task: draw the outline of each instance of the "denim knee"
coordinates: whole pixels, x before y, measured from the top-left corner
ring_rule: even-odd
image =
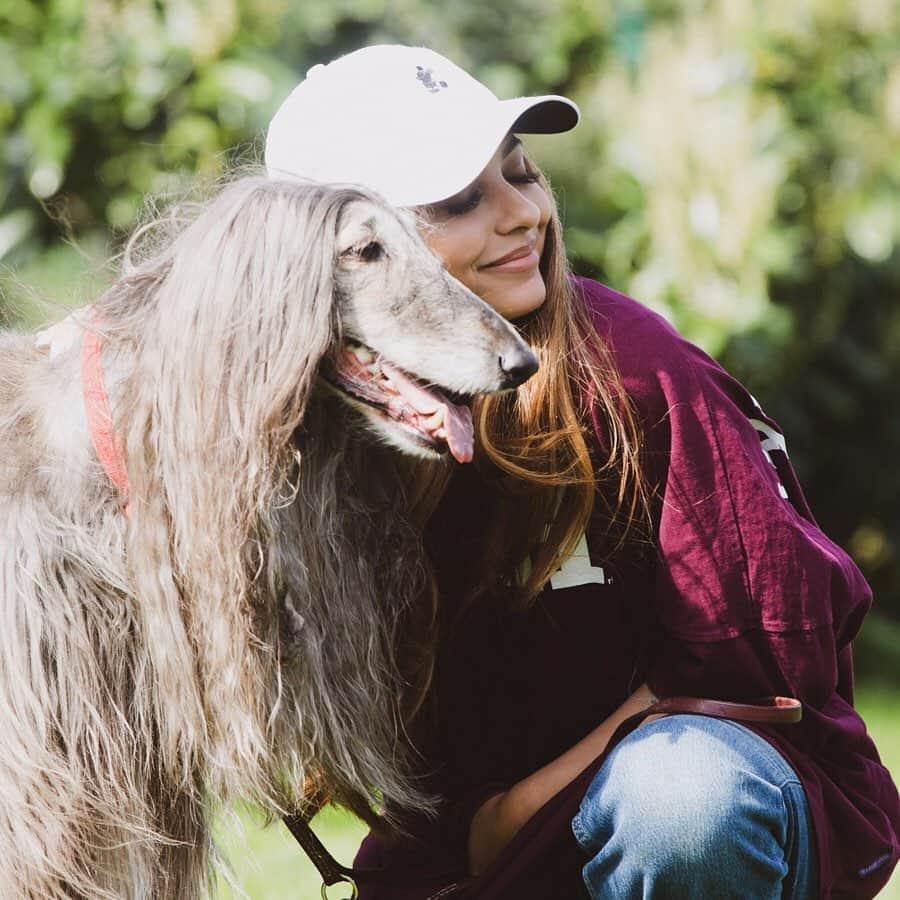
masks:
[[[798,777],[779,753],[760,737],[734,722],[679,714],[652,722],[636,730],[615,748],[593,780],[572,823],[572,832],[590,859],[583,874],[592,897],[665,896],[699,896],[705,871],[714,882],[716,896],[770,896],[781,896],[780,887],[788,876],[798,834],[808,823],[795,821],[797,801],[805,818],[805,801]]]

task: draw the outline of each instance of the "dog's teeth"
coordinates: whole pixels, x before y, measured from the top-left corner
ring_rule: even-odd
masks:
[[[444,428],[440,428],[433,432],[435,437],[441,439],[447,439],[447,433]]]
[[[367,348],[361,345],[357,345],[352,348],[353,353],[362,364],[367,364],[372,363],[375,357],[373,353]]]
[[[444,407],[441,407],[425,420],[424,424],[429,429],[434,429],[442,425],[444,421],[444,415],[445,411]]]

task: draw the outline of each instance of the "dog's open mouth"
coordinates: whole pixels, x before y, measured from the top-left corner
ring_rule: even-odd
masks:
[[[399,369],[368,347],[354,343],[347,343],[323,373],[332,384],[349,395],[371,407],[413,435],[418,441],[435,450],[440,450],[446,446],[455,459],[461,463],[471,461],[473,454],[473,427],[471,411],[467,405],[454,403],[445,393],[432,385],[426,385]]]

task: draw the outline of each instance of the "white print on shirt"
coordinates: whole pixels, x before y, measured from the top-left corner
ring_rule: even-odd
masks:
[[[769,451],[779,450],[787,456],[786,442],[783,435],[759,419],[749,419],[750,423],[761,436],[761,447],[769,463],[777,470],[777,466]],[[784,499],[788,499],[788,493],[783,484],[779,480],[778,487],[780,496]]]
[[[784,453],[785,457],[788,457],[785,438],[782,433],[772,428],[761,420],[750,418],[750,423],[761,436],[761,447],[769,463],[777,470],[777,465],[769,453],[773,450],[778,450]],[[779,481],[779,494],[784,499],[788,499],[788,494],[783,484]],[[758,410],[763,414],[763,408],[751,393],[750,398]]]
[[[584,533],[573,551],[550,581],[550,587],[554,590],[578,586],[591,583],[604,584],[612,583],[613,579],[606,575],[604,568],[592,565],[590,558],[586,535]]]

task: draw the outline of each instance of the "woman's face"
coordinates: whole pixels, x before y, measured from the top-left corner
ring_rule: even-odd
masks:
[[[536,309],[545,301],[546,289],[538,266],[551,213],[551,199],[536,179],[536,173],[527,165],[522,144],[513,134],[508,137],[475,181],[458,194],[426,209],[426,217],[434,227],[422,235],[429,247],[442,259],[447,270],[507,319],[516,319]]]

